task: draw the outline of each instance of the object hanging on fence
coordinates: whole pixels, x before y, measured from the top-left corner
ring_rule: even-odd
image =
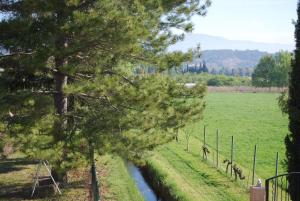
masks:
[[[235,176],[235,180],[237,180],[237,177],[238,175],[240,180],[244,180],[245,179],[245,175],[244,177],[242,171],[240,168],[239,169],[235,163],[233,166],[233,168]]]
[[[226,173],[228,173],[229,164],[230,165],[232,165],[231,161],[227,159],[226,158],[223,162],[225,165],[227,163],[226,169]]]
[[[34,194],[37,187],[39,187],[43,182],[45,183],[46,181],[48,185],[49,180],[52,181],[55,188],[59,193],[60,194],[62,194],[60,190],[51,173],[49,162],[46,160],[40,160],[37,166],[37,167],[34,179],[33,188],[31,196],[32,198]],[[39,176],[41,168],[44,164],[44,168],[45,167],[49,174],[49,176]]]
[[[207,146],[203,145],[202,148],[205,158],[206,160],[208,156],[208,155],[210,152]]]

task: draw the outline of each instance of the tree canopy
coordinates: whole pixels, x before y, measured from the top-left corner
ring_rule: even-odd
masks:
[[[257,87],[284,87],[288,85],[288,83],[289,73],[291,69],[291,63],[292,57],[291,53],[284,51],[277,53],[274,55],[267,55],[261,58],[261,59],[259,63],[256,67],[252,76],[252,84]]]
[[[206,15],[206,9],[210,4],[210,0],[194,0],[186,2],[185,0],[120,0],[0,0],[0,12],[4,14],[0,24],[0,46],[4,48],[6,53],[0,57],[0,67],[3,71],[0,76],[0,99],[1,107],[0,114],[6,133],[13,137],[23,151],[33,158],[52,160],[58,169],[64,170],[77,165],[89,157],[88,147],[94,147],[99,153],[114,152],[133,159],[141,159],[145,151],[172,139],[174,129],[178,129],[184,121],[200,119],[204,104],[202,100],[205,88],[200,85],[190,90],[172,80],[158,75],[162,71],[174,67],[191,58],[193,53],[167,52],[167,47],[184,37],[173,33],[175,28],[187,32],[192,30],[190,19],[192,15]],[[156,67],[156,75],[135,75],[132,70],[141,65]]]
[[[298,19],[295,25],[295,38],[296,42],[295,59],[293,60],[289,85],[289,93],[287,109],[289,116],[289,129],[290,133],[286,137],[285,141],[287,152],[286,150],[287,162],[287,166],[288,172],[300,172],[300,148],[299,150],[300,144],[300,20],[300,2],[298,2],[297,11]],[[292,177],[289,180],[289,190],[292,200],[299,200],[299,187],[298,189],[299,181]]]

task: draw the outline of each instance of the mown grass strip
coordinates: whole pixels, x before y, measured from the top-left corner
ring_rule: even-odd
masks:
[[[177,200],[192,201],[241,201],[249,199],[248,194],[245,189],[240,187],[236,182],[229,178],[223,173],[217,170],[213,167],[200,160],[200,155],[191,153],[184,150],[184,144],[182,143],[177,144],[174,142],[159,150],[150,160],[150,164],[159,172],[164,175],[164,179],[165,185],[170,187],[175,197],[181,197]]]
[[[144,201],[144,200],[135,183],[133,179],[130,175],[124,162],[122,158],[115,156],[108,155],[104,156],[101,156],[97,163],[98,168],[101,173],[99,177],[101,193],[102,195],[102,200],[109,201]]]

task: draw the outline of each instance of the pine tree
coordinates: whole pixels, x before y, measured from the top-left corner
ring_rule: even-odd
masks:
[[[0,45],[8,52],[0,57],[0,68],[5,69],[0,78],[0,88],[1,118],[7,128],[6,133],[13,137],[27,155],[34,158],[51,160],[55,165],[55,174],[58,180],[65,178],[66,170],[88,161],[91,147],[101,153],[114,152],[129,158],[143,158],[144,151],[152,148],[171,139],[173,129],[178,127],[180,120],[175,114],[184,107],[187,115],[186,122],[200,116],[203,105],[202,99],[204,91],[203,86],[186,91],[184,87],[161,76],[147,75],[137,75],[132,73],[135,68],[142,65],[156,67],[155,72],[160,72],[173,67],[180,66],[182,62],[191,58],[191,53],[167,52],[167,47],[182,38],[170,31],[175,28],[190,32],[193,26],[189,21],[192,15],[205,15],[207,6],[211,3],[207,0],[198,0],[187,3],[183,0],[168,1],[162,0],[149,1],[135,0],[51,0],[47,1],[17,0],[1,0],[0,11],[3,15],[0,25]],[[196,98],[195,109],[185,106],[190,98]]]
[[[286,153],[287,158],[288,172],[300,172],[300,148],[299,150],[300,144],[300,20],[300,2],[298,2],[298,6],[297,10],[298,16],[298,20],[295,26],[295,35],[296,43],[295,58],[292,63],[292,67],[289,88],[288,110],[289,116],[289,128],[290,134],[286,137],[285,141],[287,150]],[[297,195],[299,190],[297,187],[299,187],[298,181],[294,178],[290,178],[290,182],[289,189],[291,196],[291,200],[295,200],[295,201],[300,199]]]

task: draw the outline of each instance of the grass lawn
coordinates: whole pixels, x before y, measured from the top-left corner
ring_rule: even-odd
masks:
[[[29,160],[24,159],[24,157],[17,155],[19,156],[13,156],[8,159],[0,159],[0,201],[58,201],[84,201],[88,200],[89,193],[88,190],[88,169],[86,168],[78,169],[70,172],[68,176],[69,182],[62,190],[63,194],[61,195],[54,195],[52,188],[42,189],[37,189],[33,200],[30,196],[32,189],[33,176],[35,175],[36,164]],[[97,169],[100,183],[101,195],[101,201],[144,201],[138,190],[134,182],[130,176],[124,163],[119,157],[104,156],[98,158]],[[41,175],[46,175],[46,171],[43,167],[42,170]]]
[[[279,152],[279,158],[282,162],[285,157],[285,148],[284,139],[288,131],[288,121],[287,116],[283,116],[277,104],[277,98],[280,94],[264,93],[209,93],[206,98],[207,105],[204,114],[204,118],[201,122],[189,125],[187,129],[193,137],[199,140],[203,140],[203,126],[206,125],[207,130],[206,141],[211,147],[211,151],[216,147],[216,131],[218,128],[220,133],[219,144],[219,149],[221,154],[226,158],[230,158],[231,135],[234,135],[234,159],[236,162],[250,170],[252,169],[254,146],[256,143],[258,147],[257,156],[256,172],[260,177],[267,178],[275,174],[275,164],[276,152]],[[285,172],[284,167],[281,162],[278,173]],[[212,159],[215,154],[211,152],[210,157]],[[248,176],[248,172],[244,172]],[[182,133],[182,138],[184,138]]]
[[[30,160],[26,159],[20,154],[15,154],[6,159],[0,159],[0,201],[33,201],[31,200],[40,201],[64,201],[87,200],[88,196],[88,192],[86,188],[87,183],[86,178],[86,174],[87,172],[83,169],[79,169],[68,173],[69,183],[62,189],[63,195],[54,195],[52,187],[42,188],[43,189],[38,188],[34,195],[32,199],[31,196],[33,182],[33,178],[35,174],[37,164]],[[44,166],[42,166],[40,174],[42,176],[48,176],[48,173]]]

